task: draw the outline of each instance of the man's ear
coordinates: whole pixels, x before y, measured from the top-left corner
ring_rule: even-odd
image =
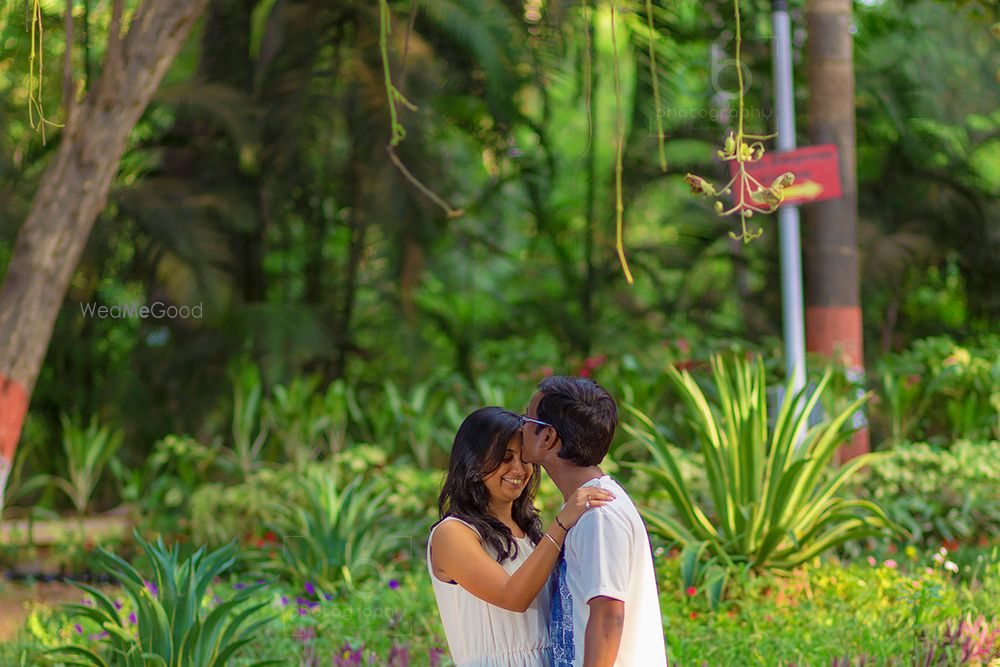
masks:
[[[557,433],[554,428],[546,428],[542,440],[541,446],[543,450],[547,451],[555,449],[557,452],[561,447],[561,443]]]

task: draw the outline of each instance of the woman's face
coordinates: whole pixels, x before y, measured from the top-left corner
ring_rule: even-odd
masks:
[[[513,436],[507,444],[504,458],[499,467],[483,479],[493,501],[512,502],[518,498],[527,485],[533,470],[531,465],[525,463],[522,458],[522,446],[520,433]]]

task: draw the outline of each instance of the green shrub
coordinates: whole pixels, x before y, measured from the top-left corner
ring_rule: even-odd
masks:
[[[948,337],[934,337],[915,341],[912,347],[898,354],[890,355],[879,362],[874,374],[880,381],[879,395],[881,400],[873,412],[877,423],[884,431],[889,442],[897,444],[908,440],[929,441],[941,444],[962,439],[981,440],[1000,438],[1000,336],[984,336],[968,345],[960,345]]]
[[[121,445],[124,433],[107,425],[101,425],[95,417],[84,427],[80,426],[63,413],[61,420],[63,433],[62,438],[63,452],[65,456],[64,474],[49,476],[50,483],[66,495],[78,515],[84,515],[89,508],[93,494],[97,488],[106,467]]]
[[[868,500],[839,498],[835,493],[855,471],[879,457],[874,453],[854,459],[827,478],[827,467],[839,446],[850,434],[843,426],[865,399],[856,400],[840,413],[805,431],[806,420],[830,379],[829,370],[811,395],[804,390],[783,403],[772,429],[768,427],[765,374],[759,358],[753,365],[738,357],[729,362],[716,355],[712,362],[719,403],[713,406],[687,371],[669,370],[697,431],[712,502],[712,516],[697,503],[664,437],[647,416],[633,410],[641,426],[628,425],[624,427],[647,446],[653,462],[630,464],[655,479],[668,493],[677,510],[676,516],[653,508],[642,508],[651,532],[684,545],[706,542],[708,552],[728,567],[738,564],[758,570],[769,568],[790,569],[843,542],[884,531],[891,525],[880,508]]]
[[[962,620],[985,618],[979,627],[995,630],[1000,609],[1000,562],[994,558],[976,583],[970,584],[924,555],[909,559],[845,563],[834,560],[807,564],[787,575],[770,574],[734,578],[728,595],[713,610],[707,589],[684,587],[682,576],[683,559],[660,557],[656,561],[660,583],[660,599],[670,664],[679,667],[763,665],[789,666],[868,665],[907,667],[917,664],[951,665],[972,664],[959,661],[926,663],[921,660],[934,651],[938,659],[945,655],[955,656],[953,636]]]
[[[405,521],[389,521],[388,493],[383,484],[358,476],[345,484],[332,470],[314,467],[304,470],[299,480],[303,496],[301,505],[276,504],[274,518],[268,526],[280,541],[280,550],[262,564],[263,571],[276,573],[300,585],[308,583],[328,593],[380,575],[384,564],[392,553],[416,537],[415,529]]]
[[[108,667],[225,667],[237,652],[250,641],[255,632],[273,620],[270,616],[250,621],[253,615],[268,603],[251,603],[252,589],[239,590],[229,599],[208,610],[203,604],[208,589],[213,580],[233,564],[235,549],[233,544],[209,553],[201,548],[182,560],[177,545],[167,548],[161,538],[153,545],[136,534],[134,538],[144,551],[152,567],[152,578],[148,579],[130,563],[102,548],[99,553],[104,565],[124,591],[134,615],[124,616],[118,605],[98,589],[82,583],[75,584],[92,597],[92,604],[72,604],[65,607],[73,614],[88,620],[107,633],[107,651],[102,655],[90,647],[71,643],[43,652],[41,658],[47,662]],[[281,664],[280,660],[257,660],[254,665]]]
[[[973,442],[962,440],[945,449],[925,443],[900,444],[859,474],[855,488],[855,493],[862,493],[878,502],[886,511],[889,517],[909,531],[914,542],[931,545],[957,541],[973,542],[981,537],[1000,534],[1000,442]]]

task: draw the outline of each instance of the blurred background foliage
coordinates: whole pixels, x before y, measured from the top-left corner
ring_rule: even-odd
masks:
[[[735,347],[764,353],[772,381],[782,376],[777,230],[746,247],[727,238],[728,222],[685,193],[684,172],[713,173],[713,147],[727,131],[735,107],[730,4],[721,0],[654,2],[651,35],[642,2],[622,1],[625,41],[619,43],[627,133],[624,178],[627,250],[637,281],[627,287],[614,254],[613,121],[615,110],[609,11],[573,1],[395,0],[389,53],[395,83],[418,109],[401,111],[407,137],[396,152],[416,177],[465,215],[452,218],[414,188],[386,158],[389,120],[378,53],[378,4],[360,0],[213,0],[134,134],[109,198],[73,279],[32,402],[19,477],[60,471],[64,440],[96,418],[124,439],[116,458],[90,500],[96,508],[149,491],[186,504],[182,491],[143,485],[143,479],[193,480],[217,456],[232,479],[247,479],[259,457],[304,463],[353,443],[369,443],[424,466],[442,463],[457,423],[472,406],[495,402],[519,410],[542,375],[554,372],[593,374],[668,429],[673,442],[691,442],[664,373],[671,360],[704,369],[710,351]],[[870,382],[882,392],[871,407],[875,442],[997,438],[998,371],[996,325],[1000,311],[1000,49],[989,28],[999,18],[989,2],[869,0],[855,4],[859,180],[865,340]],[[20,4],[11,1],[0,15],[0,276],[59,131],[53,127],[46,145],[27,122],[29,36]],[[769,2],[744,2],[749,128],[766,131],[772,118]],[[75,0],[74,63],[86,78],[94,77],[111,12],[108,0]],[[43,0],[44,101],[58,123],[63,2]],[[203,305],[202,319],[104,319],[84,316],[83,304],[146,304]],[[800,129],[805,128],[804,3],[792,1]],[[653,108],[648,47],[654,39],[662,109]],[[661,174],[657,162],[656,113],[663,121],[669,170]],[[940,396],[951,396],[954,413],[938,411]]]

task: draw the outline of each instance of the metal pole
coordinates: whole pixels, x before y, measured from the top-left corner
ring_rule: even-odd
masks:
[[[793,395],[805,386],[806,369],[803,291],[799,210],[797,205],[783,205],[779,208],[780,248],[783,325],[787,375],[793,378],[792,389]],[[787,151],[796,148],[792,66],[791,31],[787,0],[772,0],[772,14],[774,37],[772,46],[773,76],[775,88],[776,128],[778,134],[776,142],[779,151]]]

